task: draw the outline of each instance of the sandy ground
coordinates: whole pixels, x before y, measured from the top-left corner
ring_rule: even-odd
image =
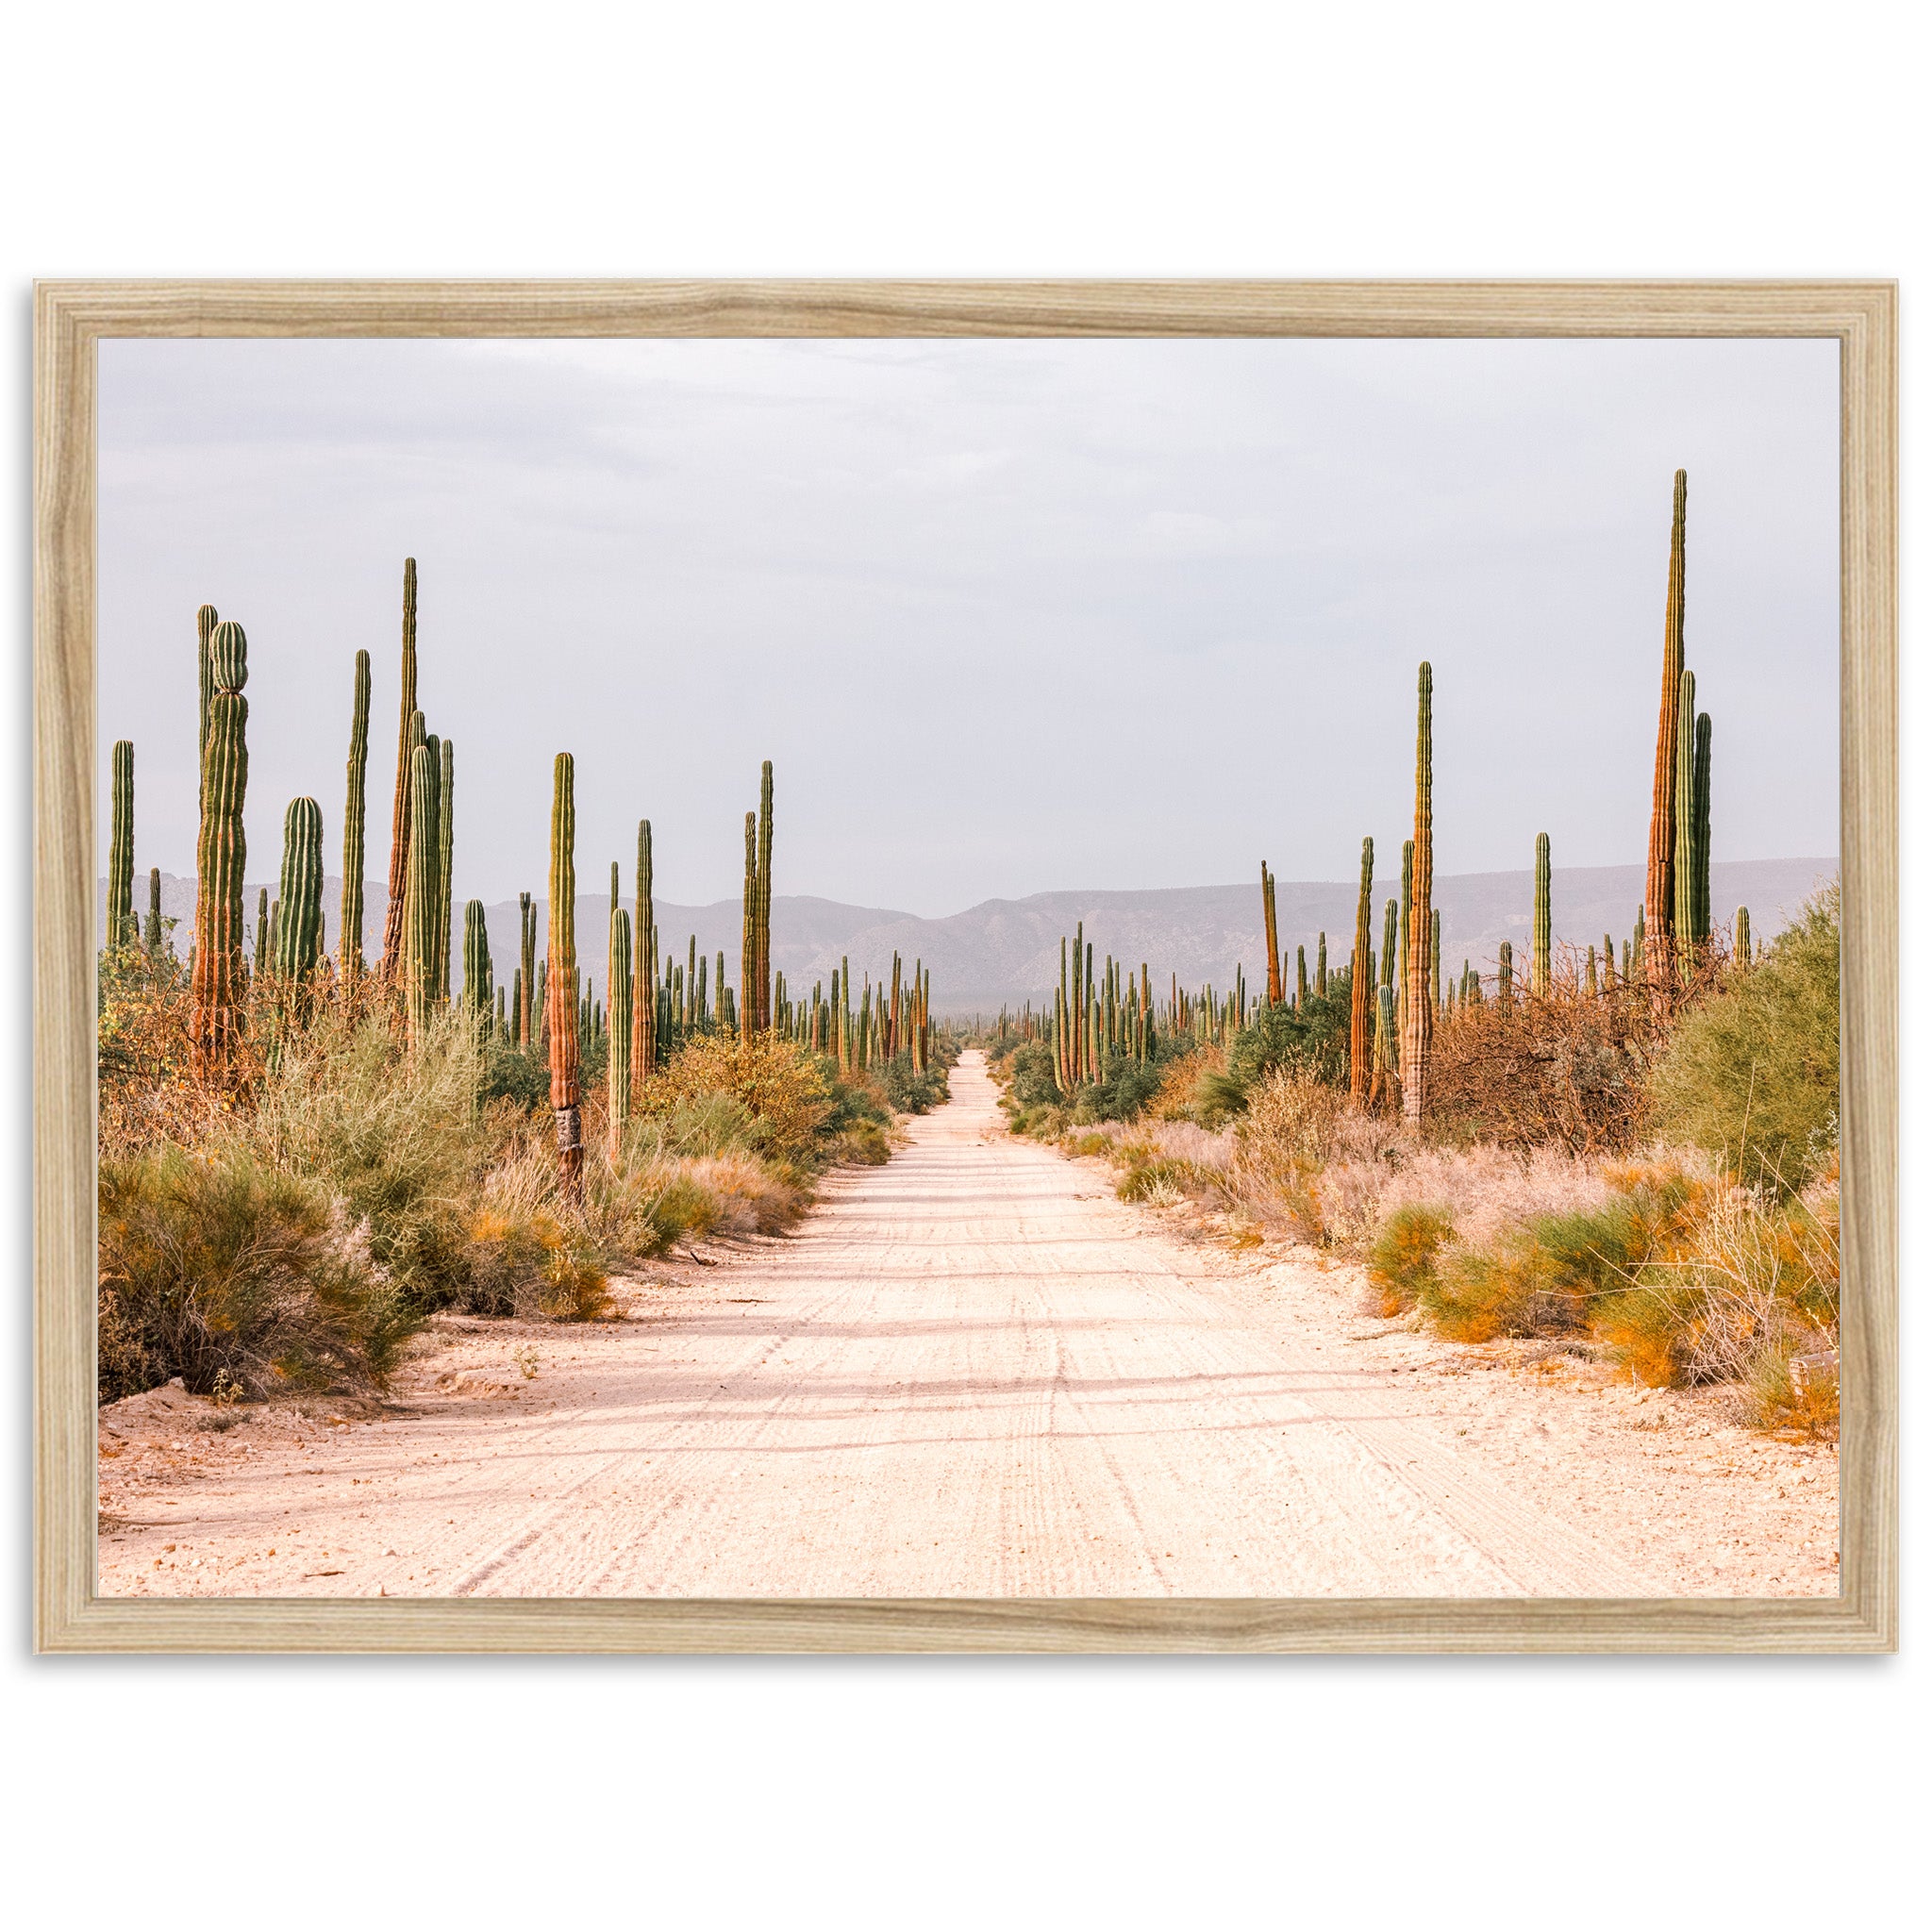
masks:
[[[1459,1349],[1363,1315],[1360,1273],[1291,1251],[1236,1254],[1172,1213],[1117,1203],[1104,1170],[1007,1137],[977,1055],[955,1071],[952,1104],[910,1127],[910,1145],[887,1167],[837,1175],[799,1234],[622,1285],[622,1321],[577,1328],[441,1320],[382,1408],[224,1409],[172,1387],[111,1406],[101,1413],[101,1588],[106,1594],[908,1595],[1792,1595],[1837,1591],[1837,1463],[1829,1446],[1774,1442],[1725,1423],[1716,1398],[1633,1391],[1586,1360],[1524,1345]]]

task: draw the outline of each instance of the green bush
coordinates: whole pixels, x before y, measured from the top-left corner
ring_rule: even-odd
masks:
[[[1398,1208],[1380,1227],[1368,1254],[1367,1268],[1378,1312],[1389,1318],[1411,1308],[1437,1285],[1437,1256],[1453,1233],[1453,1220],[1445,1210],[1428,1206],[1411,1205]]]
[[[1282,1068],[1306,1072],[1328,1084],[1344,1086],[1348,1083],[1351,1019],[1348,974],[1331,975],[1326,995],[1312,994],[1301,1007],[1261,1005],[1230,1043],[1226,1058],[1227,1102],[1241,1095],[1241,1104],[1267,1074]],[[1240,1105],[1226,1105],[1226,1112],[1240,1112]]]
[[[232,1144],[213,1156],[193,1156],[172,1146],[101,1161],[98,1181],[101,1339],[98,1366],[99,1399],[111,1400],[180,1375],[190,1391],[208,1395],[225,1387],[254,1396],[290,1391],[368,1387],[382,1378],[414,1323],[393,1291],[371,1268],[365,1250],[321,1185],[274,1169]]]
[[[485,1051],[481,1095],[484,1100],[508,1099],[527,1113],[548,1108],[550,1085],[549,1073],[534,1050],[526,1050],[493,1037]]]
[[[235,1130],[261,1158],[280,1170],[312,1177],[345,1202],[351,1221],[364,1227],[370,1257],[409,1304],[425,1313],[459,1294],[469,1273],[468,1220],[486,1173],[502,1147],[503,1129],[477,1102],[483,1056],[467,1022],[458,1014],[441,1018],[413,1050],[398,1051],[395,1036],[381,1016],[351,1024],[326,1012],[310,1030],[291,1041],[259,1092],[255,1112]]]
[[[936,1066],[924,1073],[914,1071],[912,1052],[904,1049],[872,1069],[892,1108],[899,1112],[919,1115],[945,1103],[949,1091],[946,1072]]]
[[[1798,1192],[1837,1153],[1839,1134],[1840,929],[1838,888],[1834,885],[1807,905],[1798,922],[1779,936],[1758,964],[1733,972],[1723,987],[1681,1019],[1648,1082],[1653,1125],[1666,1140],[1692,1144],[1718,1156],[1747,1185],[1771,1184],[1778,1192]]]

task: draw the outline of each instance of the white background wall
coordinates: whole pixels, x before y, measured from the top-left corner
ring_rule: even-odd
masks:
[[[1923,447],[1927,253],[1924,122],[1906,7],[1771,8],[1638,0],[1621,8],[1023,4],[629,7],[115,5],[32,8],[10,27],[4,144],[8,544],[4,559],[13,631],[3,837],[18,908],[28,879],[28,277],[37,275],[1896,275],[1906,280],[1907,452]],[[1901,1661],[901,1662],[34,1662],[27,1621],[28,936],[10,920],[4,1172],[12,1187],[6,1488],[8,1891],[21,1923],[126,1924],[442,1924],[1604,1925],[1900,1923],[1924,1905],[1906,1853],[1924,1828],[1906,1780],[1925,1763],[1925,1621],[1915,1604],[1924,1478],[1921,1224],[1906,1188],[1907,1654]],[[1920,1159],[1924,1035],[1907,1019],[1907,1165]],[[1907,600],[1907,766],[1926,743]],[[1907,464],[1906,584],[1925,562],[1924,525]],[[1924,788],[1907,780],[1906,879],[1923,868]],[[1924,895],[1907,887],[1907,952],[1924,933]]]

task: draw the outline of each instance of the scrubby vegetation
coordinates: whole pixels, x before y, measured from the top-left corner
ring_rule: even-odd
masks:
[[[275,1054],[240,1055],[230,1081],[211,1090],[188,1072],[189,995],[179,970],[125,952],[102,964],[99,1382],[104,1401],[180,1376],[192,1391],[242,1396],[379,1386],[405,1342],[438,1308],[556,1321],[592,1320],[608,1309],[608,1277],[690,1240],[784,1232],[808,1204],[815,1177],[833,1163],[887,1158],[894,1109],[882,1080],[841,1077],[826,1058],[774,1036],[699,1035],[672,1055],[611,1152],[599,1107],[590,1108],[590,1151],[575,1199],[560,1186],[550,1111],[492,1076],[504,1059],[459,1013],[445,1013],[405,1053],[377,998],[330,1001]]]
[[[1441,1021],[1439,1109],[1422,1129],[1352,1096],[1330,1018],[1299,1030],[1264,1007],[1224,1045],[1189,1038],[1158,1043],[1157,1090],[1133,1109],[1108,1110],[1108,1078],[1072,1107],[1045,1091],[1052,1060],[1039,1042],[991,1042],[1013,1127],[1112,1163],[1122,1199],[1194,1204],[1220,1216],[1237,1242],[1281,1237],[1362,1259],[1376,1313],[1412,1319],[1458,1342],[1531,1336],[1571,1341],[1651,1385],[1727,1384],[1743,1412],[1761,1425],[1828,1432],[1836,1421],[1838,1296],[1837,1042],[1838,916],[1836,888],[1824,892],[1749,966],[1720,958],[1667,1008],[1554,974],[1547,994],[1463,1004]]]
[[[190,1390],[234,1398],[379,1386],[408,1338],[441,1308],[566,1322],[608,1313],[610,1275],[702,1236],[781,1233],[799,1216],[825,1167],[889,1158],[894,1117],[940,1105],[958,1046],[930,1014],[930,976],[918,961],[854,995],[848,965],[795,1000],[771,960],[774,768],[762,765],[758,812],[747,813],[740,984],[726,986],[724,958],[662,961],[654,912],[651,825],[638,824],[634,907],[623,907],[613,863],[603,1000],[577,957],[575,760],[563,752],[553,761],[547,944],[530,893],[522,894],[517,964],[498,988],[482,903],[453,902],[456,755],[418,709],[415,563],[405,562],[397,752],[381,959],[364,958],[363,902],[372,676],[368,652],[355,658],[336,954],[324,946],[322,808],[308,797],[288,804],[276,898],[259,889],[251,936],[245,917],[248,645],[242,627],[205,605],[195,620],[201,751],[194,944],[181,960],[152,869],[145,925],[133,910],[134,745],[112,749],[112,834],[99,986],[99,1391],[111,1399],[179,1375]]]

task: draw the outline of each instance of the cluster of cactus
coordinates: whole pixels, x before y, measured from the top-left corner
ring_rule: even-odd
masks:
[[[1675,474],[1666,604],[1666,630],[1655,763],[1644,907],[1644,971],[1657,999],[1665,1004],[1708,949],[1711,937],[1709,796],[1712,725],[1708,714],[1696,711],[1694,675],[1687,664],[1684,633],[1685,609],[1687,476],[1681,469]]]

